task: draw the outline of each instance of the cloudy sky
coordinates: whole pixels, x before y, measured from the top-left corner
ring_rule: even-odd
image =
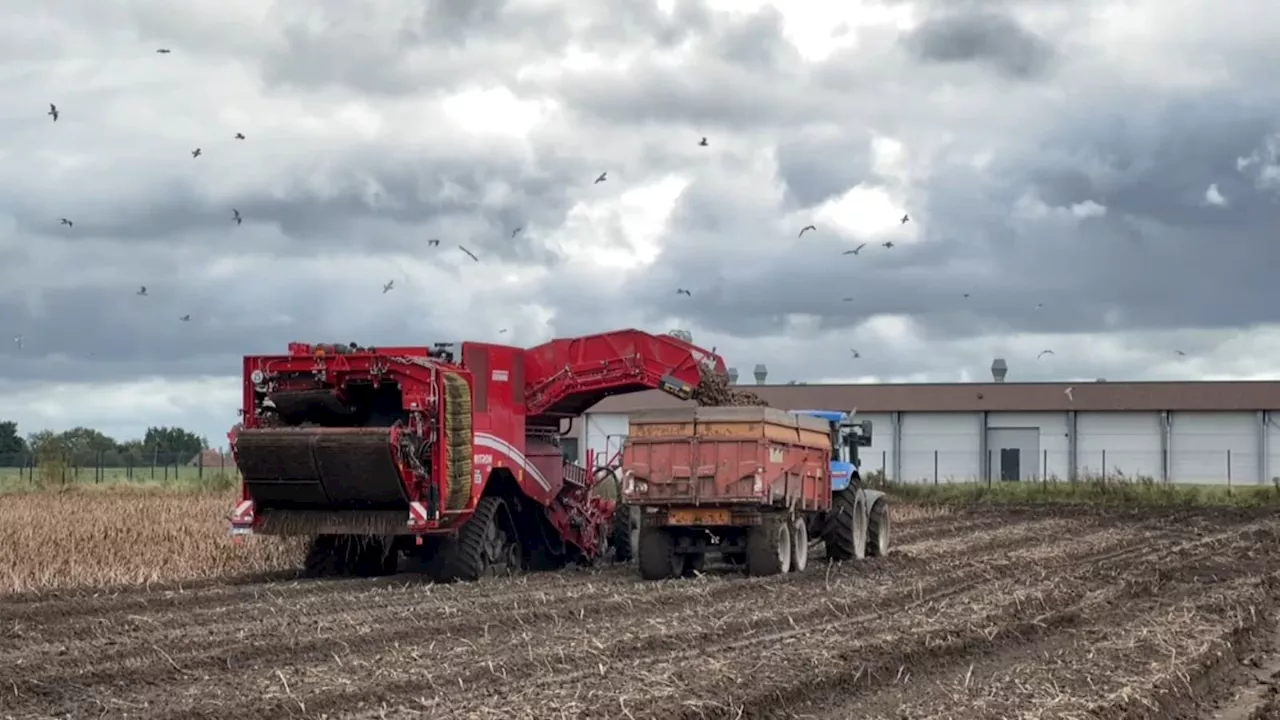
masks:
[[[1009,0],[761,3],[748,0],[377,0],[118,0],[45,0],[0,12],[0,352],[0,418],[17,420],[24,431],[87,424],[126,438],[153,424],[184,424],[220,443],[235,419],[238,355],[280,351],[289,340],[412,344],[465,338],[521,343],[618,328],[687,329],[743,371],[766,362],[772,382],[983,380],[993,355],[1008,358],[1010,380],[1266,377],[1280,372],[1280,124],[1278,6],[1258,0]]]

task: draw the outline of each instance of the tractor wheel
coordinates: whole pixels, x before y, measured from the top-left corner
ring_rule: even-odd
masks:
[[[634,556],[631,515],[631,507],[620,502],[615,508],[612,520],[609,541],[614,550],[614,561],[622,563],[630,562]]]
[[[867,535],[867,515],[859,492],[852,486],[848,489],[834,493],[832,507],[828,514],[824,535],[827,559],[838,561],[864,558],[866,553]]]
[[[309,578],[318,578],[338,576],[347,574],[348,564],[347,552],[350,544],[346,541],[346,536],[330,534],[322,534],[314,537],[309,546],[304,563],[303,576]]]
[[[807,523],[804,515],[798,515],[788,524],[791,535],[791,570],[798,573],[804,571],[807,567],[807,562],[809,554],[809,544]]]
[[[869,514],[868,523],[868,537],[866,545],[866,557],[883,557],[889,553],[890,541],[890,523],[889,508],[887,498],[882,497],[874,503]]]
[[[774,519],[766,518],[762,523],[751,528],[747,537],[746,565],[748,574],[752,576],[767,576],[787,573],[790,569],[792,557],[792,532],[788,522],[780,518]]]
[[[522,564],[522,553],[518,539],[511,533],[506,503],[500,497],[486,496],[479,501],[471,519],[464,524],[453,543],[449,575],[459,580],[472,581],[485,577],[503,576],[519,572]]]
[[[640,530],[637,557],[641,578],[649,581],[682,576],[684,572],[685,560],[684,556],[675,553],[675,543],[671,533],[662,527],[642,526]]]

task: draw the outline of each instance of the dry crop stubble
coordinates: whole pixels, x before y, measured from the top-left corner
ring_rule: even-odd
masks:
[[[251,575],[298,568],[304,551],[299,542],[260,537],[237,545],[228,538],[226,516],[236,497],[230,493],[168,492],[119,486],[100,489],[76,488],[58,492],[17,493],[0,496],[0,594],[75,587],[103,588]]]
[[[0,666],[12,668],[10,691],[0,693],[0,715],[178,718],[376,717],[593,718],[896,716],[894,703],[913,702],[919,717],[1081,717],[1094,708],[1117,717],[1158,717],[1162,693],[1192,698],[1172,684],[1184,675],[1199,697],[1208,692],[1197,667],[1220,650],[1235,659],[1236,647],[1213,642],[1247,611],[1229,602],[1256,602],[1257,625],[1231,630],[1248,640],[1271,619],[1277,595],[1265,579],[1268,564],[1280,561],[1277,521],[1265,516],[1150,511],[1122,513],[1056,507],[1053,513],[988,508],[945,515],[895,516],[895,538],[906,543],[887,558],[830,566],[816,564],[804,575],[755,579],[717,570],[692,580],[642,583],[628,566],[545,574],[471,584],[432,586],[410,575],[381,580],[203,583],[196,587],[48,593],[0,599]],[[1172,658],[1160,633],[1180,633]],[[1189,616],[1201,625],[1191,634],[1180,631]],[[1093,675],[1086,663],[1090,651],[1100,659]]]

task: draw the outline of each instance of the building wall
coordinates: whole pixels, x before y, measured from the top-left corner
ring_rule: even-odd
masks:
[[[900,482],[963,482],[977,480],[981,474],[981,415],[977,413],[902,413],[901,420]]]
[[[1078,412],[1074,414],[1074,469],[1078,478],[1121,472],[1126,478],[1145,477],[1178,483],[1223,484],[1228,482],[1227,455],[1230,450],[1230,482],[1237,485],[1253,485],[1280,475],[1280,412],[1269,413],[1264,446],[1260,416],[1254,412],[1170,412],[1167,435],[1160,412]],[[968,482],[1001,478],[1001,448],[1016,447],[1020,450],[1020,479],[1029,481],[1045,477],[1067,480],[1073,472],[1071,412],[988,412],[985,439],[980,412],[903,413],[859,413],[855,418],[870,420],[874,428],[871,446],[860,450],[863,471],[868,474],[883,470],[888,478],[901,482]],[[591,450],[604,462],[618,455],[629,429],[625,413],[589,413],[582,422],[581,462],[585,463]]]
[[[586,467],[594,454],[594,465],[616,464],[620,459],[619,455],[629,429],[628,415],[623,413],[589,413],[584,416],[583,441],[581,445],[580,462]]]
[[[1022,457],[1023,479],[1037,479],[1045,477],[1067,479],[1070,473],[1070,445],[1068,415],[1064,413],[1033,413],[993,412],[988,414],[988,435],[987,450],[993,477],[999,477],[998,457],[1001,447],[999,430],[1011,428],[1038,428],[1038,446],[1036,450],[1039,456],[1033,459]],[[1027,468],[1033,471],[1028,475]]]
[[[1255,412],[1171,412],[1170,467],[1171,481],[1179,483],[1208,484],[1257,484],[1259,468],[1259,417]]]
[[[1092,412],[1076,414],[1077,449],[1077,474],[1082,477],[1102,475],[1111,476],[1119,472],[1128,477],[1145,476],[1160,480],[1163,476],[1163,445],[1160,413],[1152,412]]]

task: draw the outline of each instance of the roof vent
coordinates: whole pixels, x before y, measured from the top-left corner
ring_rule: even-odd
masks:
[[[990,368],[994,382],[1001,383],[1005,381],[1008,367],[1006,361],[1002,358],[995,358]]]
[[[759,385],[763,385],[767,377],[768,370],[766,365],[762,363],[755,365],[753,373],[757,384]]]
[[[736,367],[731,367],[727,369],[727,373],[730,381],[733,384],[737,384],[739,373]]]

